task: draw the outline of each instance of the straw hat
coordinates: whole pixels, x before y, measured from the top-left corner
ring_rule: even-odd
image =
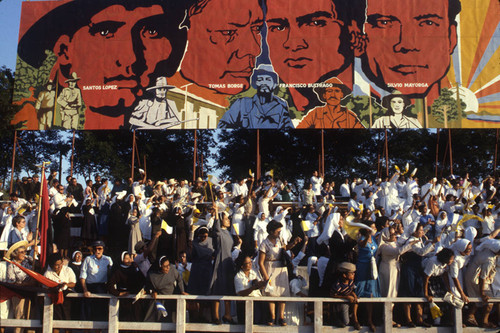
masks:
[[[11,257],[14,251],[21,247],[25,247],[27,248],[29,243],[25,240],[23,240],[15,243],[9,248],[5,255],[6,258],[11,259]]]

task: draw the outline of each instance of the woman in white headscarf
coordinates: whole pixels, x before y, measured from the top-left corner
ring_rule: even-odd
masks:
[[[483,318],[481,324],[482,327],[487,328],[492,328],[496,326],[489,322],[489,314],[491,311],[493,305],[487,302],[490,296],[490,285],[493,281],[495,273],[496,262],[497,258],[500,254],[500,240],[487,238],[475,249],[476,254],[471,260],[464,276],[466,289],[470,297],[481,297],[486,305],[485,309],[483,311]],[[476,304],[472,303],[470,307],[466,324],[470,326],[479,326],[474,316],[477,309]]]
[[[455,260],[450,266],[448,271],[451,289],[454,295],[461,298],[465,303],[469,302],[468,298],[465,293],[463,288],[464,284],[463,279],[463,269],[467,264],[469,260],[472,249],[472,244],[468,239],[462,238],[453,243],[450,247],[454,252],[455,256]]]
[[[282,224],[283,226],[280,236],[285,243],[286,244],[289,242],[292,236],[291,229],[288,225],[286,220],[286,216],[291,208],[291,207],[285,209],[281,206],[278,206],[275,211],[274,220]]]
[[[423,287],[422,264],[423,257],[435,249],[435,243],[439,241],[439,237],[431,242],[424,243],[422,239],[424,235],[423,226],[417,222],[414,222],[409,225],[405,231],[405,235],[409,236],[403,244],[413,243],[408,251],[402,256],[401,273],[400,283],[398,293],[398,297],[423,297],[424,295]],[[416,326],[411,319],[411,303],[403,303],[404,311],[407,322],[407,326],[412,328]],[[423,310],[421,304],[416,303],[415,306],[417,309],[417,324],[428,326],[426,322],[423,321]]]
[[[408,242],[401,247],[396,244],[397,235],[394,228],[391,226],[384,228],[381,232],[381,242],[379,246],[377,254],[381,256],[381,260],[379,266],[379,279],[381,294],[382,297],[397,297],[399,282],[400,265],[398,260],[399,256],[410,250],[412,245],[419,241],[414,239],[412,242]]]
[[[268,235],[267,230],[266,228],[269,221],[264,212],[259,212],[253,226],[254,231],[254,235],[255,249],[259,248],[261,243],[266,239]]]

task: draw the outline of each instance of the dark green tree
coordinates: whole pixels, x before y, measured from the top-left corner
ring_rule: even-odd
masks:
[[[466,113],[463,111],[466,107],[466,103],[460,99],[460,111],[458,107],[456,98],[453,92],[447,88],[443,88],[440,95],[433,103],[431,109],[431,113],[437,122],[443,124],[443,128],[448,128],[448,123],[451,121],[459,120],[463,117],[466,117]]]

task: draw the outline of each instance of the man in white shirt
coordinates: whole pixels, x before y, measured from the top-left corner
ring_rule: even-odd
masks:
[[[233,185],[232,196],[234,198],[240,195],[243,197],[244,197],[248,196],[248,192],[249,190],[247,185],[246,182],[249,179],[245,178],[242,178],[238,183],[234,183]]]
[[[319,200],[320,195],[321,197],[322,184],[324,180],[323,177],[318,174],[318,171],[314,171],[312,176],[310,179],[312,186],[313,186],[312,189],[317,199]]]
[[[346,178],[344,183],[340,186],[340,195],[341,197],[345,197],[350,198],[350,194],[349,179]]]
[[[189,193],[189,189],[186,185],[186,181],[185,180],[181,180],[180,182],[180,186],[177,188],[176,193],[179,195],[180,199],[185,198]]]
[[[64,192],[64,186],[63,186],[59,184],[58,187],[58,193],[54,195],[52,199],[55,206],[55,209],[60,209],[64,207],[69,207],[73,201],[73,196],[70,196],[68,198]]]

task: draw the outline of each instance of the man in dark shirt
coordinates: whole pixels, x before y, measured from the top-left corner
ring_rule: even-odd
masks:
[[[67,195],[73,195],[74,198],[80,205],[83,201],[84,196],[83,193],[83,189],[82,185],[77,182],[76,178],[72,177],[74,178],[71,178],[70,182],[66,189]]]

